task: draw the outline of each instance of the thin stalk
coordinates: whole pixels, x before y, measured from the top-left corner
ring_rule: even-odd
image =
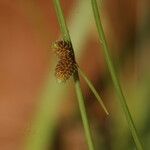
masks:
[[[89,149],[90,150],[95,150],[94,145],[91,133],[89,122],[85,106],[84,99],[81,88],[80,83],[78,72],[78,71],[75,72],[73,76],[75,84],[75,88],[78,100],[80,111],[82,119],[85,132],[87,142]],[[71,40],[68,29],[63,13],[60,2],[60,0],[54,0],[54,5],[56,10],[57,16],[60,26],[63,38],[63,39],[68,41],[71,42]]]
[[[100,104],[107,115],[109,115],[109,113],[104,103],[103,102],[101,97],[95,88],[90,80],[84,73],[81,69],[81,68],[78,67],[79,72],[88,85],[91,90],[97,99]]]
[[[85,106],[84,99],[81,88],[79,77],[78,73],[77,71],[73,77],[75,82],[75,86],[78,102],[80,111],[82,119],[85,132],[87,142],[89,150],[95,150],[95,147],[93,141],[90,127],[89,122],[89,121],[86,110]]]
[[[105,35],[101,21],[101,20],[98,9],[97,1],[95,0],[91,0],[92,7],[95,20],[95,21],[97,28],[99,36],[100,43],[101,42],[102,42],[103,50],[104,50],[104,54],[108,67],[109,70],[111,75],[116,92],[117,96],[118,95],[121,105],[122,108],[125,115],[126,119],[128,123],[129,128],[131,132],[137,148],[139,150],[143,150],[143,148],[142,144],[140,140],[136,129],[131,115],[124,96],[120,83],[116,73],[114,65],[111,57],[109,48],[106,40]]]

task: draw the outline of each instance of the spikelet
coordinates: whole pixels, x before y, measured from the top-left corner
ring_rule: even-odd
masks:
[[[72,46],[70,42],[61,40],[62,41],[57,41],[52,45],[52,49],[53,47],[54,52],[59,59],[58,64],[56,66],[55,71],[55,75],[59,83],[60,82],[64,82],[72,76],[73,74],[77,69],[77,64],[76,64],[73,50]]]
[[[74,57],[74,54],[71,43],[68,41],[67,41],[59,40],[61,41],[57,41],[53,43],[52,48],[54,51],[54,52],[59,59],[63,59],[67,57]]]
[[[77,69],[76,63],[74,61],[70,61],[66,59],[63,59],[59,61],[55,69],[55,75],[57,79],[58,82],[64,82],[72,76],[73,74]]]

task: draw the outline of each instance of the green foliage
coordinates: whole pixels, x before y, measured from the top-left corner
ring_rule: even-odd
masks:
[[[91,0],[91,2],[95,19],[96,27],[97,25],[97,30],[99,35],[99,39],[102,44],[104,52],[104,54],[108,67],[109,70],[114,84],[115,89],[121,104],[121,106],[125,115],[130,129],[135,142],[136,146],[138,150],[143,150],[143,148],[138,135],[132,118],[128,107],[121,87],[114,67],[108,46],[105,36],[105,35],[101,21],[101,20],[98,9],[97,2],[96,0]]]

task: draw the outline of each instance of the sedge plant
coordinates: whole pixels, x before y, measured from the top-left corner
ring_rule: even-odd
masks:
[[[49,76],[43,89],[41,94],[40,95],[38,105],[36,106],[37,110],[35,115],[33,119],[29,122],[23,146],[25,150],[44,150],[47,146],[51,149],[53,149],[54,144],[53,142],[55,137],[54,135],[57,129],[58,122],[59,118],[59,110],[62,104],[64,103],[65,99],[61,99],[65,94],[68,89],[66,86],[62,88],[62,86],[58,86],[54,77],[53,73],[52,68],[54,68],[55,62],[56,61],[52,61],[51,64],[51,68],[49,74]],[[89,10],[90,6],[90,4],[83,0],[78,0],[77,5],[71,11],[71,19],[69,25],[69,29],[71,36],[72,42],[73,40],[76,56],[80,59],[83,53],[83,51],[79,50],[83,47],[85,42],[87,38],[87,34],[90,32],[89,29],[91,25],[90,22],[90,18],[92,18],[92,14]],[[41,40],[43,42],[48,41],[44,38],[48,38],[50,37],[45,36],[49,34],[45,29],[43,25],[44,21],[39,8],[36,4],[37,3],[32,1],[29,3],[24,2],[24,6],[23,8],[31,18],[33,22],[32,22],[34,26],[38,33],[40,33]],[[40,28],[37,28],[37,24],[41,26]],[[80,13],[78,14],[74,13],[76,12]]]
[[[89,149],[92,150],[96,149],[94,147],[94,145],[93,140],[91,132],[88,118],[85,106],[84,99],[81,88],[80,83],[78,72],[79,71],[76,71],[73,76],[75,84],[75,87],[77,95],[79,106],[81,114],[81,116],[82,118],[85,131],[85,133]],[[69,41],[71,44],[71,39],[69,33],[63,13],[60,2],[59,0],[54,0],[54,4],[56,11],[62,34],[64,42],[65,41]]]
[[[82,119],[85,132],[85,134],[89,150],[94,150],[95,148],[93,141],[92,135],[91,133],[89,121],[86,110],[84,101],[84,97],[82,93],[80,82],[78,70],[78,68],[80,72],[84,80],[85,80],[89,87],[92,91],[96,97],[97,99],[100,103],[106,114],[108,115],[108,112],[101,98],[98,93],[94,87],[92,83],[83,72],[79,67],[77,64],[77,69],[73,75],[74,82],[75,84],[75,88],[77,96],[79,107]],[[67,42],[67,41],[71,43],[72,46],[70,35],[66,23],[63,12],[61,7],[60,0],[54,0],[54,4],[57,15],[58,21],[60,25],[60,27],[62,34],[63,40]]]

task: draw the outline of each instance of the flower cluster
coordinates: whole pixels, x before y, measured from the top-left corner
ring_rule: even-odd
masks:
[[[54,52],[59,59],[58,63],[55,69],[55,75],[58,81],[59,82],[63,82],[70,78],[77,69],[77,66],[75,60],[73,49],[71,43],[69,41],[59,40],[61,41],[57,41],[53,43],[52,48],[54,51]]]

